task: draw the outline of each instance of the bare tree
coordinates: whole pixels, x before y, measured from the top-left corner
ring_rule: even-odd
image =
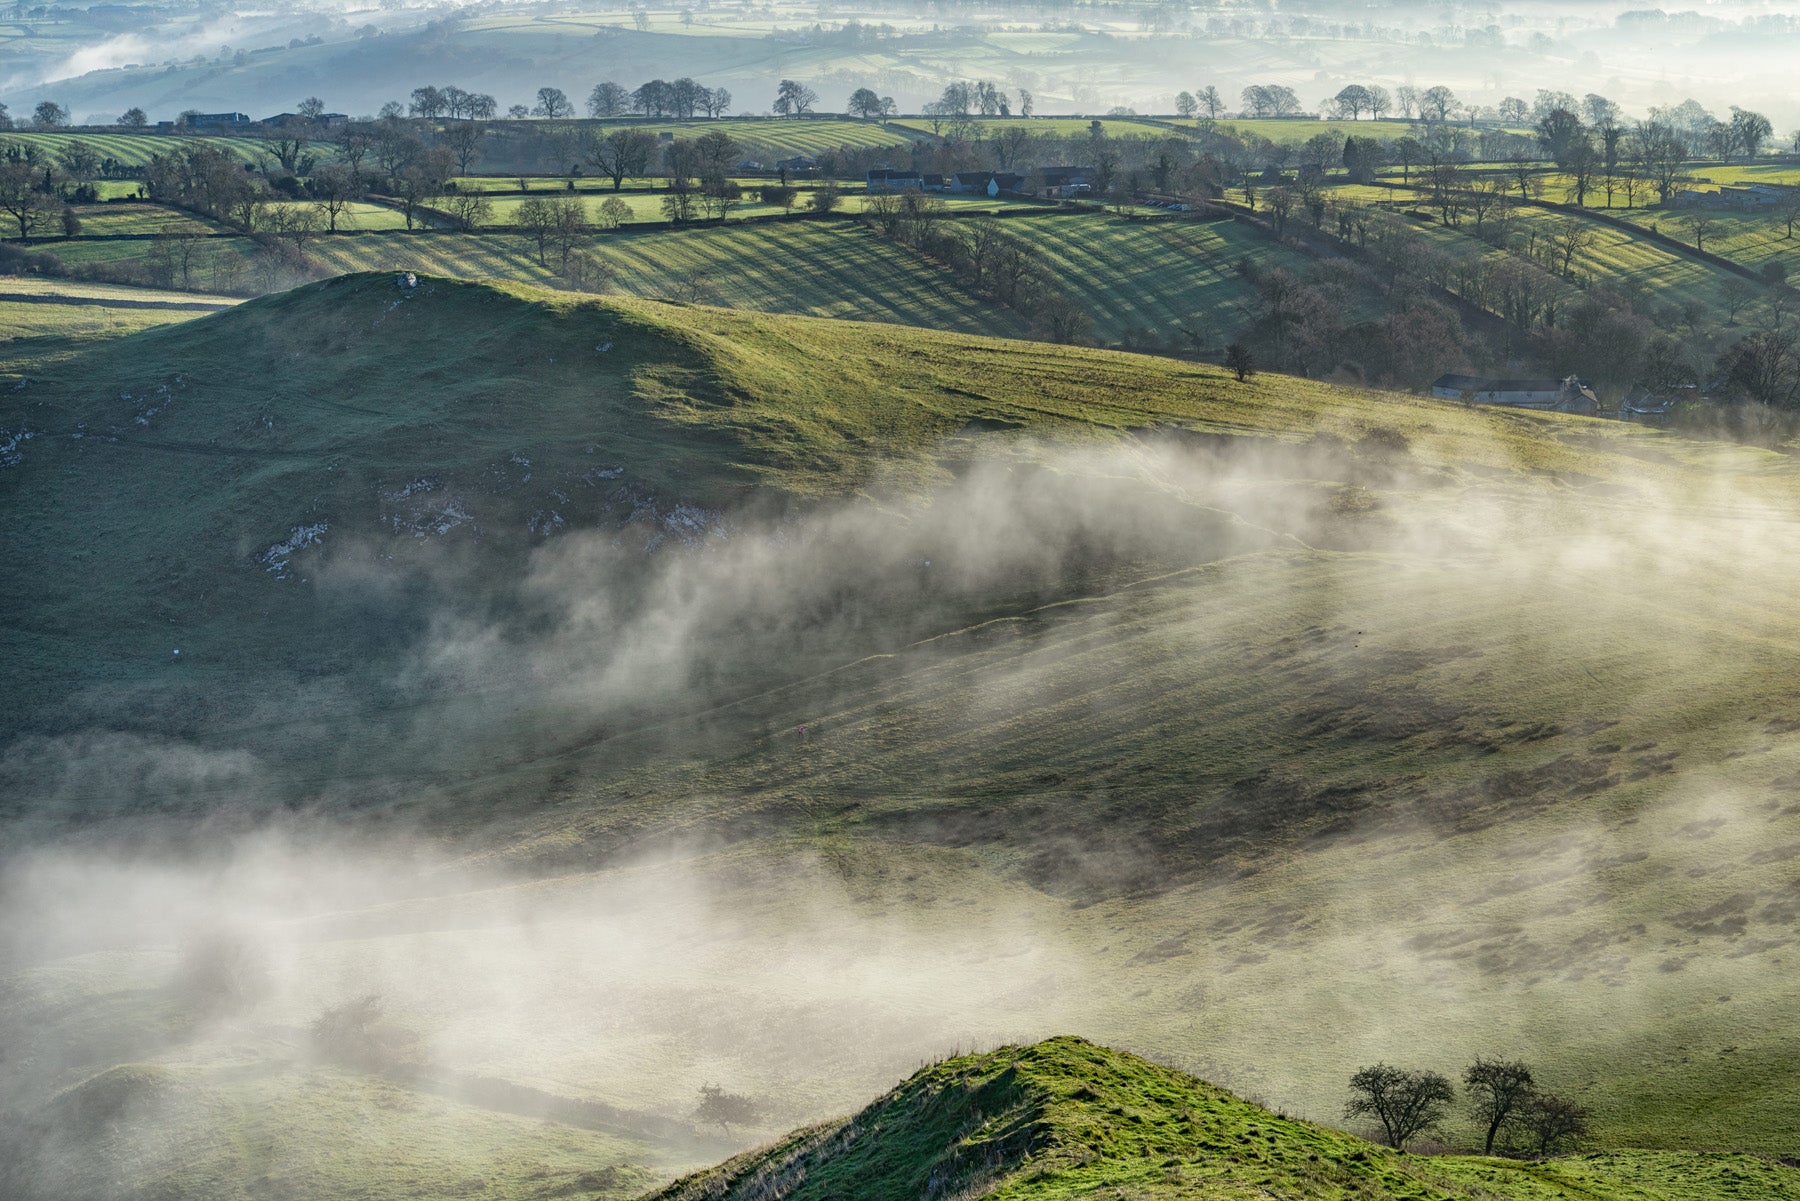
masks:
[[[1588,221],[1576,216],[1568,216],[1555,224],[1548,233],[1548,242],[1557,272],[1566,278],[1572,277],[1572,266],[1577,256],[1592,248],[1597,241],[1597,233]]]
[[[1388,1145],[1403,1151],[1407,1142],[1442,1119],[1456,1096],[1450,1081],[1440,1074],[1427,1071],[1410,1071],[1381,1063],[1360,1069],[1349,1081],[1354,1096],[1345,1108],[1345,1117],[1373,1117],[1382,1125]]]
[[[336,234],[339,220],[362,195],[363,190],[354,172],[344,164],[328,163],[318,168],[311,178],[309,189],[320,210],[327,218],[328,232]]]
[[[481,144],[488,133],[488,127],[481,122],[471,120],[453,123],[443,132],[444,143],[455,157],[459,174],[468,175],[477,160]]]
[[[599,227],[608,230],[615,229],[631,220],[634,214],[630,206],[619,197],[608,197],[599,205]]]
[[[809,87],[796,81],[783,79],[779,83],[777,97],[771,108],[777,114],[783,116],[801,116],[809,113],[818,100],[817,93]]]
[[[488,221],[493,209],[492,202],[481,191],[460,189],[443,196],[441,206],[459,230],[472,231]]]
[[[20,240],[31,238],[31,232],[64,206],[55,195],[43,188],[43,169],[22,158],[7,158],[0,166],[0,212],[5,212],[17,227]]]
[[[746,1125],[756,1120],[756,1105],[750,1097],[726,1092],[721,1086],[706,1084],[700,1088],[700,1101],[694,1113],[695,1120],[710,1124],[718,1124],[729,1136],[731,1124]]]
[[[587,106],[590,116],[596,118],[607,118],[619,116],[628,111],[631,102],[630,93],[622,86],[615,82],[606,81],[596,85],[588,97]]]
[[[621,190],[623,178],[647,171],[657,141],[653,135],[640,130],[618,129],[594,140],[588,149],[588,161],[612,181],[615,192]]]
[[[1254,356],[1249,347],[1242,342],[1233,342],[1225,348],[1224,367],[1233,372],[1238,382],[1246,382],[1255,372]]]
[[[1800,223],[1800,187],[1789,187],[1782,194],[1777,207],[1777,212],[1785,227],[1784,239],[1794,238],[1794,226]]]
[[[1716,226],[1716,221],[1710,212],[1697,205],[1682,214],[1681,221],[1693,236],[1696,250],[1704,252],[1704,238]]]
[[[559,267],[566,265],[569,258],[586,226],[586,207],[580,198],[571,196],[551,197],[533,196],[521,202],[516,212],[515,221],[525,235],[535,243],[540,266],[547,266],[547,250],[553,247],[559,252]]]
[[[1538,1154],[1547,1156],[1564,1146],[1578,1143],[1589,1131],[1589,1114],[1586,1108],[1566,1098],[1548,1092],[1535,1092],[1530,1095],[1520,1114],[1520,1122],[1533,1139]]]
[[[1486,1060],[1479,1056],[1465,1071],[1463,1077],[1472,1116],[1485,1126],[1484,1153],[1492,1154],[1496,1139],[1503,1128],[1522,1117],[1533,1091],[1533,1077],[1527,1065],[1519,1061]]]
[[[574,115],[574,107],[562,90],[558,88],[546,86],[539,89],[536,95],[537,102],[531,111],[532,115],[549,119],[564,119]]]

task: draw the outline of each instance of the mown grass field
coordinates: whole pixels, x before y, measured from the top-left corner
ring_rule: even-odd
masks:
[[[1728,272],[1691,255],[1597,221],[1589,221],[1593,244],[1575,257],[1573,268],[1578,280],[1607,284],[1656,300],[1701,306],[1723,324],[1727,323],[1726,281],[1736,279]],[[1449,228],[1439,223],[1426,195],[1402,189],[1345,186],[1332,189],[1336,194],[1368,203],[1402,204],[1424,215],[1413,227],[1439,247],[1458,258],[1507,254],[1476,237],[1472,217],[1465,216],[1463,225]],[[1760,261],[1786,252],[1787,246],[1768,247],[1765,239],[1757,239],[1746,229],[1722,218],[1718,248],[1709,237],[1707,249],[1731,257],[1761,253]],[[1568,219],[1586,219],[1579,213],[1525,205],[1512,210],[1515,239],[1519,230],[1531,227],[1547,232]],[[1681,241],[1688,234],[1676,215],[1667,210],[1612,210],[1610,216],[1656,229]],[[1741,239],[1734,244],[1729,233],[1738,228]]]
[[[112,158],[127,168],[144,166],[155,155],[166,154],[195,143],[208,145],[247,162],[254,163],[273,156],[261,138],[203,135],[95,133],[77,131],[67,132],[6,131],[0,134],[0,141],[13,141],[35,146],[54,155],[72,140],[84,142],[103,158]],[[328,156],[332,149],[328,143],[313,143],[311,149],[322,157]]]
[[[1772,213],[1706,213],[1712,224],[1702,237],[1705,251],[1758,270],[1771,263],[1781,264],[1788,277],[1800,276],[1800,225],[1793,237],[1787,237],[1785,223]],[[1679,210],[1635,209],[1613,213],[1618,218],[1646,228],[1653,228],[1688,245],[1694,242],[1694,231],[1685,223]]]
[[[613,270],[606,288],[633,295],[694,298],[735,308],[878,320],[1016,336],[1026,328],[1026,317],[969,297],[953,280],[929,268],[908,251],[840,222],[792,222],[731,229],[621,231],[593,238],[586,250]],[[1107,281],[1075,287],[1071,293],[1092,315],[1094,337],[1102,342],[1212,349],[1224,343],[1254,302],[1254,290],[1235,271],[1240,259],[1304,271],[1305,259],[1234,223],[1132,222],[1101,214],[1045,215],[1009,219],[1006,228],[1036,248],[1059,279]],[[308,251],[337,270],[423,269],[477,277],[549,282],[552,275],[535,261],[535,249],[520,236],[434,234],[427,239],[315,239]],[[639,208],[650,219],[662,216],[646,204]],[[995,206],[971,199],[974,209]]]
[[[211,310],[210,305],[236,303],[233,298],[204,297],[189,293],[168,293],[114,286],[59,282],[50,286],[37,281],[0,277],[0,352],[10,356],[33,357],[39,344],[66,350],[64,343],[106,339],[200,316]],[[108,301],[151,301],[170,306],[166,308],[142,308]]]
[[[592,240],[586,250],[612,270],[606,286],[626,294],[697,300],[751,311],[784,312],[1018,336],[1025,326],[1015,314],[975,301],[909,254],[847,223],[805,223],[632,233],[628,229]],[[519,236],[436,234],[426,237],[317,239],[308,252],[337,271],[420,270],[468,277],[548,282],[552,273],[536,262],[535,247]]]
[[[125,235],[153,235],[167,233],[213,234],[224,231],[226,227],[187,211],[157,204],[100,204],[72,206],[81,223],[80,237],[103,237]]]
[[[360,200],[347,205],[337,218],[339,230],[399,231],[408,228],[402,211],[392,205]],[[303,211],[311,211],[317,214],[321,230],[325,230],[326,216],[313,202],[286,201],[270,205],[271,209],[285,208]],[[425,223],[415,216],[414,223],[415,227]]]
[[[1163,136],[1170,132],[1156,123],[1110,117],[1096,118],[1065,116],[1050,116],[1026,118],[983,117],[975,116],[969,119],[979,123],[986,138],[997,137],[1009,129],[1021,128],[1035,135],[1065,138],[1086,137],[1090,135],[1093,120],[1099,120],[1107,137]],[[892,122],[891,126],[934,137],[929,118],[905,117]]]
[[[912,139],[904,129],[878,122],[827,119],[787,118],[725,119],[610,122],[583,120],[580,124],[601,134],[616,128],[631,128],[657,135],[668,134],[689,139],[714,131],[724,131],[741,145],[740,158],[779,157],[814,154],[843,147],[906,146]]]

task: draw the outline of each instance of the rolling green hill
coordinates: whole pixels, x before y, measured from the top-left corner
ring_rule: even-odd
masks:
[[[1781,1198],[1800,1190],[1800,1170],[1753,1156],[1624,1154],[1529,1162],[1504,1159],[1406,1156],[1323,1127],[1289,1119],[1179,1072],[1075,1038],[1059,1037],[1035,1045],[957,1057],[925,1068],[848,1119],[815,1126],[652,1193],[652,1201],[740,1201],[775,1196],[805,1201],[851,1196],[877,1201],[944,1195],[1014,1199],[1095,1196],[1243,1199],[1295,1196],[1326,1201],[1348,1198],[1459,1201],[1500,1196],[1538,1201],[1614,1201],[1716,1197]]]
[[[1790,992],[1800,831],[1794,520],[1800,481],[1787,457],[1596,421],[1477,408],[1154,358],[907,328],[382,274],[345,277],[143,334],[15,349],[0,380],[6,572],[0,795],[8,837],[4,1009],[9,1136],[119,1078],[191,1088],[167,1161],[132,1156],[160,1127],[124,1120],[100,1165],[137,1187],[221,1198],[252,1169],[306,1190],[345,1131],[411,1145],[421,1123],[494,1121],[489,1193],[523,1197],[629,1161],[660,1180],[717,1155],[655,1140],[709,1082],[758,1098],[765,1116],[741,1143],[846,1111],[946,1045],[1031,1041],[1069,1028],[1172,1061],[1286,1112],[1333,1121],[1355,1067],[1382,1059],[1454,1073],[1477,1054],[1518,1056],[1594,1111],[1594,1151],[1653,1148],[1657,1155],[1594,1160],[1593,1190],[1708,1150],[1789,1154],[1800,1126]],[[428,1052],[425,1073],[312,1064],[304,1033],[326,1008],[373,991]],[[267,961],[268,992],[205,1024],[166,1002],[196,937],[240,924]],[[596,1138],[524,1130],[495,1084],[442,1100],[443,1072],[634,1116]],[[471,1169],[455,1149],[369,1171],[370,1197],[456,1190]],[[273,1132],[263,1112],[319,1076],[339,1120]]]

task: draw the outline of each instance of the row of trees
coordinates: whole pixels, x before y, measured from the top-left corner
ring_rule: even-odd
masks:
[[[613,118],[634,113],[647,117],[692,118],[700,114],[710,118],[725,116],[732,106],[732,94],[724,88],[710,88],[687,76],[671,81],[653,79],[631,90],[614,81],[604,81],[596,85],[587,98],[587,111],[592,118]]]
[[[1580,99],[1565,91],[1540,88],[1532,101],[1510,96],[1491,109],[1463,104],[1451,89],[1440,85],[1421,89],[1408,84],[1391,91],[1379,85],[1357,83],[1342,88],[1313,111],[1342,120],[1380,119],[1391,114],[1406,120],[1442,125],[1466,116],[1471,123],[1482,120],[1513,128],[1552,129],[1572,123],[1597,132],[1624,127],[1620,105],[1602,95],[1590,92]],[[1736,154],[1754,155],[1773,134],[1772,124],[1760,113],[1732,105],[1729,118],[1717,118],[1692,99],[1677,105],[1651,109],[1647,121],[1669,131],[1690,158],[1711,155],[1725,160]],[[1250,85],[1240,93],[1242,118],[1275,118],[1311,115],[1292,88],[1281,85]],[[1224,100],[1213,86],[1194,92],[1182,91],[1175,100],[1178,116],[1214,121],[1224,114]]]
[[[52,100],[43,100],[35,106],[29,122],[32,127],[41,130],[53,130],[67,127],[71,121],[69,110],[64,106]],[[15,129],[17,124],[4,103],[0,103],[0,131]],[[141,114],[141,110],[134,110]]]
[[[1467,1111],[1484,1135],[1484,1153],[1492,1155],[1497,1145],[1513,1144],[1543,1156],[1580,1141],[1589,1132],[1589,1111],[1572,1100],[1538,1087],[1529,1066],[1517,1061],[1478,1059],[1463,1072]],[[1350,1080],[1352,1097],[1345,1110],[1346,1118],[1371,1118],[1381,1127],[1386,1143],[1403,1151],[1408,1142],[1444,1122],[1457,1098],[1451,1080],[1436,1072],[1406,1070],[1382,1063],[1360,1069]]]

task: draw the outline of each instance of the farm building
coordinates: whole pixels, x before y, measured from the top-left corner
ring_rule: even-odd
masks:
[[[220,113],[206,113],[191,112],[182,114],[180,122],[189,127],[203,127],[227,125],[244,125],[251,124],[251,118],[246,114],[238,112]]]
[[[1751,211],[1776,207],[1792,189],[1774,185],[1757,183],[1740,187],[1721,187],[1714,191],[1683,190],[1676,193],[1675,202],[1677,207],[1730,211]]]
[[[962,172],[950,177],[948,190],[957,195],[985,195],[993,197],[1006,193],[1016,193],[1020,191],[1024,182],[1023,177],[1015,173],[975,172]]]
[[[1091,190],[1092,170],[1076,166],[1053,166],[1041,168],[1038,174],[1041,180],[1042,193],[1045,197],[1058,199],[1088,194]]]
[[[1574,376],[1563,379],[1493,379],[1446,373],[1432,382],[1431,395],[1437,398],[1532,409],[1592,415],[1598,411],[1598,400],[1589,386]]]
[[[276,128],[299,127],[303,128],[316,125],[328,128],[337,128],[349,124],[349,116],[341,113],[325,113],[316,118],[310,118],[300,114],[289,112],[285,112],[262,119],[261,124]]]
[[[872,168],[867,173],[866,184],[868,192],[896,192],[910,190],[923,190],[923,179],[919,171],[908,169]]]

